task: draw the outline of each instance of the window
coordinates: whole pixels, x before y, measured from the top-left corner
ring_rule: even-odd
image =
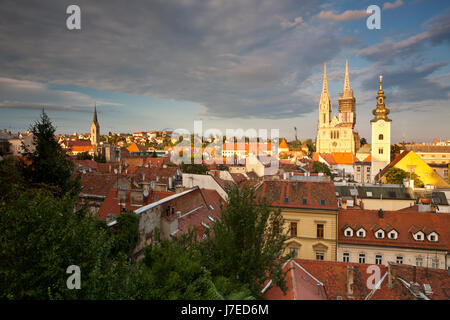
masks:
[[[357,166],[357,172],[360,172],[361,171],[361,167],[359,166]]]
[[[324,260],[324,252],[322,251],[316,251],[316,260]]]
[[[289,198],[287,197],[284,198],[284,203],[289,203]]]
[[[378,152],[379,150],[379,154],[383,154],[383,148],[379,148]]]
[[[351,237],[353,235],[353,231],[349,228],[348,227],[345,231],[345,236],[347,237]]]
[[[322,239],[324,238],[324,225],[322,224],[317,224],[317,238]]]
[[[389,239],[393,240],[397,239],[397,233],[394,231],[390,231],[388,235]]]
[[[349,262],[350,258],[349,260],[350,254],[348,252],[344,252],[343,254],[342,261],[345,262]]]
[[[292,237],[296,237],[297,235],[297,223],[295,222],[291,222],[290,227],[290,232]]]
[[[305,198],[302,199],[302,204],[305,205],[307,204],[307,199]]]
[[[383,238],[383,233],[381,232],[377,232],[377,238]]]
[[[439,267],[439,259],[437,258],[432,258],[431,261],[432,259],[431,263],[432,261],[431,265],[433,269],[434,268],[438,269]]]
[[[423,234],[421,233],[417,233],[415,237],[416,240],[419,241],[423,241],[424,239],[423,238]]]
[[[435,233],[431,233],[428,237],[428,240],[431,242],[437,242],[437,238],[438,239],[436,234]]]
[[[383,138],[383,134],[379,134],[378,138],[379,140],[383,140],[384,136]]]
[[[376,255],[375,258],[375,264],[382,264],[382,255]]]
[[[403,264],[403,257],[401,256],[397,256],[396,259],[396,263],[399,264]]]
[[[370,167],[367,167],[367,172],[370,173],[371,169]]]
[[[363,238],[361,237],[365,237],[365,230],[361,229],[359,231],[358,229],[357,236]]]
[[[320,205],[324,206],[326,202],[325,203],[325,199],[320,199]]]
[[[423,266],[423,258],[419,256],[420,257],[416,257],[416,266],[421,267]]]
[[[290,248],[290,252],[293,258],[297,258],[298,256],[298,248]]]
[[[366,260],[364,259],[366,258],[364,253],[360,253],[359,256],[359,263],[365,263]]]

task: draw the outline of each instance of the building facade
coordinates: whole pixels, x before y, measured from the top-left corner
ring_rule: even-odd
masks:
[[[332,261],[336,261],[337,245],[337,222],[338,212],[337,199],[335,194],[333,182],[291,181],[266,181],[258,187],[257,192],[258,197],[266,199],[272,208],[280,209],[285,222],[284,231],[288,234],[289,238],[285,243],[286,247],[286,253],[292,253],[294,258]]]

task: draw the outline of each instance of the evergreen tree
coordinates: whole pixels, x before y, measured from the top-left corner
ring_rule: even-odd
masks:
[[[29,128],[33,135],[33,142],[34,150],[30,150],[25,144],[22,145],[24,150],[23,154],[24,158],[21,160],[21,164],[24,176],[27,181],[33,184],[41,184],[53,187],[55,194],[64,194],[69,193],[73,195],[78,194],[79,188],[79,179],[73,175],[74,164],[59,144],[55,138],[55,128],[43,109],[40,120]]]

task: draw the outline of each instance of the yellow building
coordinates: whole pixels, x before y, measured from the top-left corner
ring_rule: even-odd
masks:
[[[286,253],[292,252],[296,258],[305,259],[336,261],[337,247],[337,221],[338,211],[337,200],[333,182],[291,181],[265,181],[257,190],[258,196],[266,198],[272,207],[281,209],[282,215],[285,221],[284,231],[290,236],[286,243]]]
[[[425,185],[431,185],[435,186],[439,188],[446,188],[450,187],[450,185],[436,172],[420,157],[414,152],[407,150],[403,152],[379,173],[376,177],[377,182],[380,180],[384,183],[386,183],[386,175],[387,171],[391,168],[398,168],[411,173],[415,173],[419,178]]]

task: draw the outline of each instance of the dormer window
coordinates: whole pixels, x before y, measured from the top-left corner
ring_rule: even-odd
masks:
[[[357,233],[357,237],[364,238],[366,235],[366,231],[362,228],[358,230]]]
[[[390,231],[388,234],[388,238],[392,240],[396,240],[398,237],[398,233],[394,230]]]
[[[344,235],[347,237],[352,237],[353,235],[353,230],[349,227],[344,230]]]
[[[383,230],[382,229],[378,229],[375,233],[376,238],[381,239],[383,239],[385,235]]]
[[[433,232],[429,234],[428,237],[427,237],[430,242],[436,242],[438,241],[438,237],[437,233]]]
[[[420,231],[415,234],[414,235],[414,239],[417,241],[424,241],[424,236],[423,232]]]

